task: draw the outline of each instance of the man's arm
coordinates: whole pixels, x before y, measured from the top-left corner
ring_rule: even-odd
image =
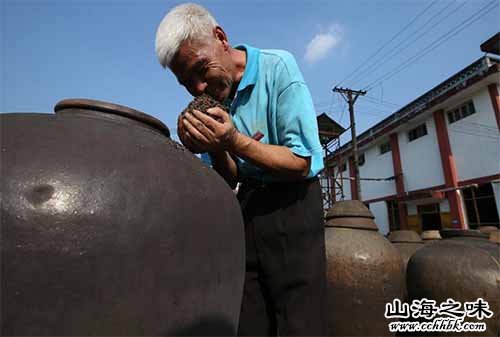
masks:
[[[219,173],[233,190],[237,186],[237,166],[235,160],[231,157],[227,151],[218,151],[214,152],[208,152],[211,159],[214,170]]]
[[[261,143],[249,137],[237,132],[234,141],[229,144],[229,151],[253,164],[258,167],[278,176],[293,179],[298,179],[305,178],[308,174],[310,167],[310,157],[304,157],[294,154],[288,147]]]
[[[194,109],[192,113],[187,113],[183,122],[192,139],[215,152],[220,152],[224,150],[244,159],[274,175],[290,179],[300,179],[306,177],[309,171],[310,165],[310,157],[302,157],[295,154],[286,146],[273,145],[260,143],[256,140],[242,134],[236,130],[228,114],[220,108],[214,108],[207,111],[210,117]],[[222,165],[224,162],[220,157]]]

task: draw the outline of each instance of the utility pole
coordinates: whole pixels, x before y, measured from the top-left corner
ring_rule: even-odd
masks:
[[[359,200],[362,200],[361,196],[360,179],[359,175],[358,154],[357,144],[355,123],[354,108],[354,104],[359,96],[364,96],[366,93],[366,91],[359,90],[359,91],[346,88],[339,87],[335,87],[332,92],[340,93],[349,105],[350,121],[350,126],[352,138],[353,152],[353,160],[354,172],[355,184],[357,192],[357,196]],[[351,192],[351,196],[355,193]]]

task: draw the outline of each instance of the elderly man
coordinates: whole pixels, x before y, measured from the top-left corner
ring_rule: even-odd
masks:
[[[183,4],[172,9],[164,18],[158,28],[156,38],[156,50],[160,63],[171,70],[179,82],[194,96],[206,93],[226,105],[229,113],[219,108],[208,109],[208,115],[197,111],[180,116],[178,123],[178,133],[183,144],[194,152],[209,152],[214,169],[234,188],[241,181],[238,194],[245,222],[246,248],[246,275],[240,316],[239,335],[261,336],[324,335],[325,250],[321,193],[317,175],[323,168],[321,147],[319,141],[316,118],[310,93],[292,55],[282,50],[262,50],[246,45],[231,46],[224,31],[206,9],[194,4]],[[260,140],[255,140],[254,134],[264,135]]]

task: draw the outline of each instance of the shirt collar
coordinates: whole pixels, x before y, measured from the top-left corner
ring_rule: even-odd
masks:
[[[234,47],[235,49],[244,50],[246,51],[246,63],[244,72],[241,80],[238,86],[237,91],[241,91],[251,85],[255,85],[257,81],[258,76],[259,64],[259,60],[260,50],[245,44],[241,44]]]

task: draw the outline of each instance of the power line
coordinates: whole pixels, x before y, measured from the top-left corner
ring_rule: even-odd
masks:
[[[398,107],[390,105],[385,104],[383,103],[379,103],[375,101],[369,100],[362,100],[358,103],[361,104],[362,104],[371,108],[375,108],[380,110],[384,110],[393,111],[396,109],[398,109]]]
[[[387,101],[382,100],[369,95],[365,95],[364,97],[369,101],[373,103],[385,106],[390,107],[396,108],[401,106],[401,104],[394,103]]]
[[[336,86],[337,87],[341,85],[344,81],[350,77],[366,64],[366,62],[374,57],[396,38],[409,27],[421,16],[435,4],[439,0],[435,0],[425,8],[407,24],[400,30],[388,41],[382,46],[374,53],[368,57],[352,72],[339,82]]]
[[[367,108],[358,109],[359,112],[366,113],[380,117],[386,116],[392,112],[393,111],[385,111],[373,109],[366,107]]]
[[[333,92],[331,94],[330,108],[329,106],[328,110],[328,114],[331,114],[332,112],[332,111],[334,104],[334,98],[335,96]]]
[[[500,135],[497,130],[487,128],[483,128],[471,125],[465,125],[465,128],[463,125],[462,127],[458,126],[449,128],[452,130],[457,130],[467,132],[475,133],[479,135],[483,135],[495,137],[500,137]]]
[[[394,76],[414,63],[426,55],[430,52],[438,47],[451,38],[455,36],[476,21],[486,14],[490,13],[490,10],[498,6],[497,0],[491,2],[484,6],[479,10],[446,33],[441,36],[426,47],[416,54],[409,58],[394,69],[385,75],[378,78],[363,88],[365,90],[370,90],[377,84]]]
[[[331,114],[330,110],[331,111],[334,108],[340,109],[341,107],[339,106],[327,104],[319,105],[317,105],[315,103],[314,108],[317,113],[324,113]]]
[[[369,95],[365,95],[364,97],[371,101],[375,102],[376,103],[382,103],[387,105],[400,106],[402,105],[400,104],[389,101],[380,99],[376,97]]]
[[[358,109],[357,111],[363,114],[367,115],[367,117],[369,117],[373,119],[378,120],[386,116],[380,113],[367,110],[360,110]]]
[[[342,108],[341,114],[339,119],[339,123],[342,123],[343,117],[345,113],[347,105],[347,102],[344,101],[344,104]]]
[[[455,13],[467,3],[465,1],[457,7],[452,11],[429,28],[420,34],[413,40],[408,40],[426,26],[443,12],[456,2],[458,0],[455,0],[443,8],[434,15],[422,25],[415,30],[412,34],[402,41],[392,49],[385,53],[372,65],[367,73],[362,73],[357,75],[352,79],[353,83],[360,82],[356,79],[359,79],[361,74],[365,78],[379,69],[390,60],[395,56],[398,55],[409,47],[414,45],[414,43],[427,34],[434,28],[443,22],[449,17]],[[405,43],[406,43],[403,48],[399,49],[398,48]]]
[[[500,136],[493,136],[485,135],[481,133],[466,132],[461,130],[450,129],[451,132],[459,133],[482,138],[487,138],[492,139],[498,141],[500,141]]]
[[[327,106],[331,103],[327,101],[322,101],[324,102],[313,103],[313,105],[316,107]]]
[[[446,33],[441,36],[426,47],[416,54],[409,58],[387,74],[378,78],[362,89],[371,90],[374,86],[374,85],[390,78],[391,78],[417,61],[442,44],[442,42],[445,42],[456,35],[476,21],[483,16],[489,13],[490,10],[497,6],[496,1],[492,1],[456,26]],[[482,14],[475,18],[473,17],[475,16],[485,9],[486,9]],[[492,4],[494,5],[490,8],[485,8],[491,5]],[[466,22],[470,20],[473,21]],[[462,27],[460,26],[465,25]]]
[[[495,130],[499,129],[496,127],[483,124],[475,122],[468,122],[465,121],[461,123],[468,124],[477,125],[477,126],[489,129],[497,131]]]

